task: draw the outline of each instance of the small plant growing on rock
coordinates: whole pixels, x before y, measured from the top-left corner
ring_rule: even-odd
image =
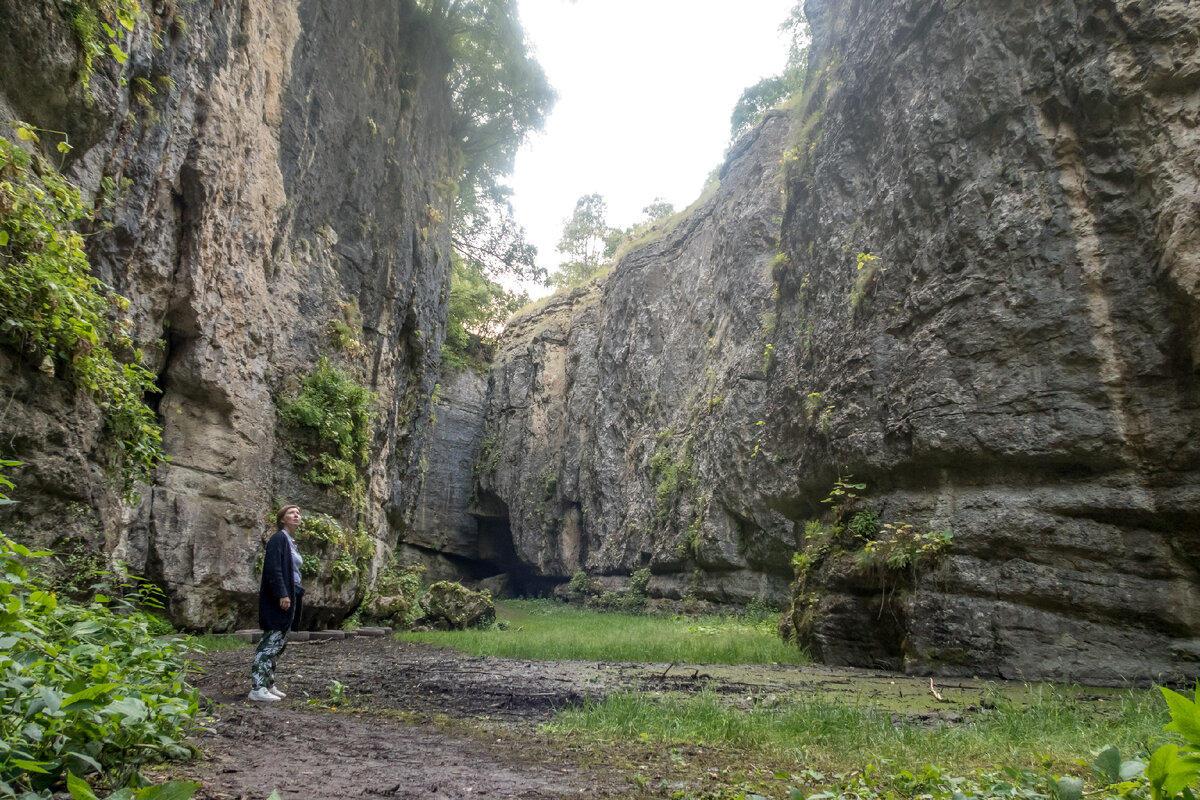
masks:
[[[568,598],[575,602],[586,603],[589,598],[599,595],[600,591],[598,583],[593,581],[586,571],[580,569],[573,575],[568,584],[567,589]]]
[[[304,379],[300,395],[293,399],[282,399],[279,405],[280,416],[286,424],[313,432],[317,440],[316,453],[294,452],[298,463],[313,465],[303,476],[314,485],[326,486],[359,504],[364,500],[365,486],[359,468],[367,463],[369,452],[371,413],[370,408],[376,396],[357,383],[345,372],[322,357],[315,369]]]
[[[856,256],[857,274],[854,286],[850,294],[850,305],[856,311],[860,309],[867,297],[867,293],[876,287],[880,273],[886,270],[880,265],[878,256],[867,253],[860,253]]]

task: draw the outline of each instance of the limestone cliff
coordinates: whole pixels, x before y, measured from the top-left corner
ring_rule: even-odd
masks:
[[[177,623],[219,629],[254,622],[257,587],[254,564],[273,504],[283,500],[332,515],[350,530],[360,523],[374,541],[377,564],[409,524],[420,485],[420,464],[439,359],[449,268],[450,109],[444,79],[450,64],[412,2],[311,0],[146,2],[123,68],[107,61],[85,89],[77,79],[81,56],[62,2],[0,1],[0,116],[67,133],[74,148],[65,172],[89,193],[110,177],[121,190],[108,217],[113,227],[92,232],[87,250],[98,275],[132,300],[137,341],[147,352],[163,393],[154,398],[170,459],[134,508],[122,505],[106,479],[97,445],[100,418],[90,402],[12,353],[0,353],[4,390],[3,455],[27,463],[14,474],[22,504],[8,514],[4,530],[65,549],[101,547],[166,587]],[[281,423],[276,408],[323,356],[340,365],[377,395],[361,516],[348,499],[302,480],[295,433]],[[348,582],[313,581],[306,623],[317,624],[345,613],[368,577]],[[339,348],[331,335],[341,324],[353,345]]]
[[[807,12],[814,34],[806,92],[790,115],[774,113],[729,155],[718,192],[663,238],[631,253],[606,278],[512,321],[489,390],[476,510],[494,536],[509,536],[523,567],[561,581],[579,568],[616,577],[649,565],[652,593],[727,601],[788,600],[790,629],[823,661],[943,673],[1110,682],[1195,675],[1200,665],[1200,447],[1194,434],[1200,422],[1200,134],[1200,8],[1189,2],[924,3],[913,0],[809,0]],[[900,569],[870,562],[870,552],[944,531],[953,536],[947,549]],[[833,518],[822,503],[840,475],[867,486]],[[875,514],[853,529],[847,525],[859,510]],[[806,553],[793,584],[793,553]]]

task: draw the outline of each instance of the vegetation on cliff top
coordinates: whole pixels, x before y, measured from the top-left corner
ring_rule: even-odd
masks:
[[[503,276],[531,280],[543,277],[535,263],[536,249],[526,241],[524,229],[514,221],[505,177],[511,172],[517,151],[531,133],[540,128],[556,97],[541,67],[532,56],[517,14],[516,0],[421,0],[421,5],[453,61],[447,84],[456,110],[452,133],[462,159],[451,231],[455,251],[444,358],[452,367],[476,366],[509,312],[527,301],[524,294],[505,289],[497,280]]]

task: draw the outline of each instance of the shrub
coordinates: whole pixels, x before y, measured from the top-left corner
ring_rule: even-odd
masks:
[[[305,378],[298,398],[281,400],[279,412],[285,423],[314,431],[318,441],[318,452],[309,455],[297,454],[299,463],[317,463],[303,475],[311,483],[327,487],[356,502],[362,502],[365,489],[358,469],[368,461],[371,416],[370,408],[375,396],[346,373],[322,358],[315,369]]]
[[[641,568],[632,573],[630,581],[630,590],[633,594],[645,596],[651,576],[651,572],[649,568]]]
[[[0,565],[6,577],[0,584],[0,711],[0,794],[28,793],[49,798],[49,786],[66,778],[75,797],[95,796],[77,776],[99,770],[116,784],[124,784],[139,767],[167,758],[181,758],[193,754],[183,741],[198,712],[198,693],[186,685],[183,643],[155,640],[149,631],[154,622],[124,603],[99,594],[89,606],[64,601],[31,585],[25,560],[41,556],[0,534]],[[195,788],[176,783],[180,797],[190,797]]]

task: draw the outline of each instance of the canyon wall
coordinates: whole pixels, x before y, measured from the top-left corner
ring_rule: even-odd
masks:
[[[522,569],[560,584],[580,568],[620,585],[634,569],[651,568],[650,594],[739,604],[758,597],[787,608],[783,628],[822,661],[933,673],[1100,682],[1193,678],[1200,667],[1200,321],[1200,8],[1186,2],[923,3],[912,0],[809,0],[813,39],[805,93],[732,149],[714,195],[591,285],[555,297],[509,323],[491,380],[473,511],[493,537],[509,537]]]
[[[68,134],[73,149],[63,171],[90,195],[109,177],[121,191],[89,235],[87,249],[96,274],[130,300],[134,333],[162,392],[147,399],[160,415],[168,461],[135,505],[122,503],[103,464],[100,413],[62,377],[47,376],[18,352],[1,351],[3,456],[26,462],[12,473],[20,505],[6,509],[4,532],[70,553],[111,556],[166,588],[172,619],[189,627],[221,630],[256,622],[256,561],[276,503],[293,502],[368,534],[375,554],[352,581],[309,580],[306,625],[336,620],[356,602],[374,570],[412,522],[440,355],[449,275],[449,220],[453,189],[450,101],[444,86],[449,60],[413,2],[311,0],[143,2],[143,17],[124,43],[128,62],[102,61],[86,88],[78,78],[82,58],[65,3],[0,1],[0,117]],[[304,434],[280,422],[280,398],[292,397],[322,357],[374,393],[372,429],[361,504],[303,479]],[[57,136],[45,132],[43,142],[52,151]]]

